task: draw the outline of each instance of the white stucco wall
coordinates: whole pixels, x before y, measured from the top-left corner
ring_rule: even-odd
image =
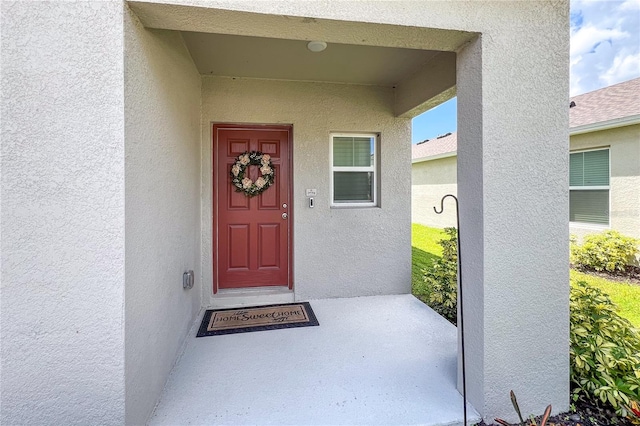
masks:
[[[2,92],[2,161],[0,329],[1,346],[0,423],[8,425],[26,424],[31,425],[118,425],[124,422],[125,387],[124,382],[124,168],[122,7],[119,3],[99,2],[3,2],[1,6]]]
[[[570,150],[575,151],[587,149],[610,147],[610,226],[584,225],[572,223],[570,227],[571,233],[581,237],[588,234],[600,232],[605,229],[614,229],[626,235],[636,238],[640,238],[640,125],[629,126],[570,136]]]
[[[310,35],[333,37],[332,41],[457,51],[457,90],[459,110],[458,172],[467,310],[467,353],[470,401],[485,419],[514,417],[507,394],[514,388],[523,407],[538,413],[550,402],[556,412],[568,409],[568,193],[568,2],[343,2],[162,0],[168,2],[246,11],[256,14],[213,13],[219,22],[180,21],[242,34],[305,39]],[[170,97],[147,104],[124,88],[122,3],[2,3],[3,95],[3,119],[2,194],[2,420],[26,416],[26,422],[103,424],[124,422],[124,373],[123,341],[124,231],[123,96],[160,113],[160,117],[182,117],[181,112],[167,109]],[[203,195],[202,236],[209,238],[209,121],[285,122],[294,124],[296,288],[302,298],[407,290],[409,279],[409,144],[403,149],[397,140],[409,140],[409,123],[392,117],[393,94],[389,89],[206,78],[203,87]],[[176,174],[180,187],[170,187],[164,170],[149,170],[156,164],[175,170],[168,158],[183,166],[192,165],[191,149],[176,146],[191,129],[140,114],[140,120],[153,126],[126,133],[127,145],[137,139],[152,152],[144,164],[137,148],[127,149],[127,292],[127,312],[149,292],[151,302],[127,319],[127,339],[163,316],[173,320],[166,339],[152,331],[148,343],[168,351],[178,345],[177,329],[186,330],[192,298],[163,287],[177,272],[175,287],[189,256],[173,259],[167,254],[177,245],[188,251],[192,217],[178,216],[174,202],[192,202],[190,169]],[[370,130],[382,130],[382,209],[320,211],[327,204],[328,160],[328,130]],[[128,383],[158,384],[148,374],[164,371],[165,358]],[[306,212],[303,191],[308,186],[320,190],[316,210]],[[203,241],[203,288],[210,287],[207,246]],[[328,20],[373,23],[336,25],[340,34],[326,32]],[[127,365],[146,366],[136,353],[127,349]],[[152,125],[165,129],[181,128],[172,142]],[[289,20],[286,26],[271,25],[262,13]],[[416,36],[423,27],[456,31],[431,31],[432,37]],[[143,61],[158,59],[159,51],[131,67],[147,71]],[[160,63],[184,71],[182,59]],[[148,277],[142,274],[152,265],[165,268]],[[528,177],[521,179],[522,164],[532,164]],[[147,133],[161,137],[157,151]],[[163,50],[174,51],[173,41],[165,40]],[[371,232],[354,235],[364,222]],[[138,196],[157,209],[144,210]],[[143,169],[128,183],[136,164]],[[482,35],[468,44],[470,31]],[[168,225],[155,235],[148,228]],[[263,25],[244,26],[246,18]],[[141,88],[156,84],[140,80]],[[151,398],[138,399],[143,407]],[[150,364],[157,353],[148,352]]]
[[[412,222],[436,228],[457,227],[455,209],[445,208],[441,214],[435,214],[434,206],[440,207],[442,197],[447,194],[457,195],[457,184],[456,155],[450,157],[415,163],[411,164],[412,186]]]
[[[203,0],[170,0],[174,3],[226,9],[222,12],[193,14],[193,26],[236,34],[297,38],[320,35],[330,20],[381,23],[410,27],[423,27],[470,31],[482,34],[472,42],[451,46],[442,32],[433,38],[405,38],[395,26],[397,45],[457,51],[457,86],[459,127],[458,166],[462,244],[467,305],[467,362],[469,400],[485,419],[497,417],[516,420],[507,394],[513,388],[528,411],[541,413],[549,402],[559,412],[569,408],[569,386],[568,237],[568,98],[569,2],[369,2],[364,5],[360,2],[304,2],[282,1],[246,2]],[[335,251],[316,250],[320,243],[302,237],[320,235],[318,222],[306,222],[304,212],[296,221],[296,280],[303,297],[325,295],[320,292],[307,293],[305,283],[334,283],[336,277],[356,277],[367,266],[361,258],[350,264],[349,241],[338,239],[333,247],[342,247],[341,268],[324,266],[336,260]],[[270,103],[257,83],[242,102],[234,89],[235,102],[229,103],[230,96],[215,98],[215,106],[205,95],[203,121],[294,121],[294,135],[300,135],[300,125],[290,116],[303,112],[293,96],[288,103]],[[311,158],[303,176],[295,181],[296,195],[308,185],[314,188],[324,172]],[[375,37],[367,26],[359,23],[350,40],[344,32],[328,41],[387,43]],[[346,229],[349,221],[363,216],[359,211],[331,212],[332,217],[340,217],[342,224],[323,229],[323,235],[331,235],[331,230]],[[157,23],[174,15],[170,28],[186,29],[188,11],[173,9],[166,17],[149,18]],[[259,13],[302,17],[290,19],[285,29],[262,18]],[[298,259],[301,248],[310,249],[308,261]],[[294,204],[298,215],[304,208],[299,197]],[[526,178],[522,178],[522,164],[531,164]],[[251,20],[251,26],[238,26],[244,17]],[[257,12],[235,15],[227,10]],[[296,145],[297,173],[301,153]],[[211,258],[204,243],[203,259]],[[209,218],[204,212],[203,235]],[[323,154],[315,143],[310,151]],[[291,114],[281,115],[281,111],[291,107]],[[323,102],[308,105],[312,111]],[[282,98],[286,90],[272,94]],[[207,280],[204,267],[203,282]]]
[[[211,122],[293,124],[293,177],[294,265],[294,289],[296,299],[406,293],[410,292],[410,142],[410,119],[395,118],[392,111],[393,89],[367,86],[210,77],[203,77],[202,97],[203,131],[202,177],[204,198],[202,203],[203,267],[203,288],[204,300],[212,297],[211,212]],[[330,136],[331,132],[381,132],[381,181],[380,208],[329,208]],[[317,188],[314,209],[308,208],[305,188]]]
[[[125,129],[126,261],[125,265],[126,291],[125,339],[126,409],[126,424],[144,424],[153,409],[189,329],[199,311],[201,298],[200,277],[200,102],[201,80],[179,32],[144,29],[135,16],[125,11]],[[193,289],[183,290],[182,273],[191,269],[195,271],[195,285]]]
[[[496,417],[515,419],[508,400],[509,390],[514,390],[522,407],[533,413],[540,413],[551,403],[555,412],[569,409],[569,342],[568,199],[568,134],[569,6],[568,2],[483,3],[476,16],[481,22],[482,36],[458,54],[457,86],[458,106],[458,191],[460,202],[462,275],[465,288],[467,377],[470,400],[486,420]]]

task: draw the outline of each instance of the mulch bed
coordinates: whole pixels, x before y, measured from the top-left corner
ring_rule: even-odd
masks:
[[[636,266],[629,266],[627,270],[623,273],[610,273],[605,271],[601,272],[594,271],[577,268],[572,264],[571,267],[583,273],[594,276],[611,280],[613,281],[627,283],[640,286],[640,267]]]
[[[629,419],[617,417],[614,412],[607,408],[592,403],[579,401],[576,405],[576,411],[572,412],[562,413],[558,415],[550,417],[546,426],[609,426],[613,425],[620,426],[634,426]],[[487,425],[484,421],[476,425],[479,426],[500,426],[496,424]],[[536,424],[540,426],[540,417],[535,417]]]

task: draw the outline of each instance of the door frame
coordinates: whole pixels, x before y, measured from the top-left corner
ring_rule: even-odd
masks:
[[[211,124],[211,164],[210,177],[212,186],[212,197],[211,201],[212,205],[212,218],[212,279],[213,295],[217,294],[219,290],[218,285],[218,270],[217,266],[219,262],[218,256],[219,252],[218,247],[218,184],[216,174],[216,156],[218,148],[218,139],[217,135],[219,130],[284,130],[288,132],[288,150],[287,150],[289,170],[289,180],[287,197],[288,199],[288,206],[287,210],[288,216],[287,224],[288,240],[288,290],[293,291],[293,229],[294,210],[293,205],[293,179],[294,175],[293,168],[293,124],[266,124],[244,123],[223,123],[215,122]]]

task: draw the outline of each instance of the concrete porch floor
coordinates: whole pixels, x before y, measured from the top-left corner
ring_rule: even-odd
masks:
[[[463,425],[462,397],[456,389],[456,328],[411,295],[397,295],[336,299],[311,300],[311,305],[319,321],[320,326],[196,338],[193,329],[182,355],[173,370],[150,422],[151,425],[416,425]],[[479,421],[479,415],[469,406],[469,425]]]

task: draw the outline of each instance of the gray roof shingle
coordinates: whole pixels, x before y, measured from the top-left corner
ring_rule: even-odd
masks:
[[[436,138],[413,145],[412,146],[412,159],[431,157],[457,151],[457,133],[454,132],[446,136]]]
[[[640,115],[640,78],[630,80],[574,97],[569,100],[575,102],[575,106],[570,108],[570,128],[576,128],[582,126],[605,122],[632,116]],[[457,151],[457,132],[450,135],[429,140],[412,146],[412,159],[428,158]]]
[[[623,118],[640,114],[640,78],[636,78],[625,82],[620,83],[571,98],[571,101],[575,102],[575,106],[570,108],[570,128],[593,124]]]

